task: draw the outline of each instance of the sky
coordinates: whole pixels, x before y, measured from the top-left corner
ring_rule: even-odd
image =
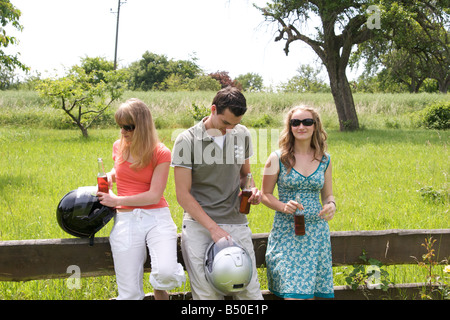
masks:
[[[189,60],[196,56],[198,65],[207,73],[226,70],[232,78],[251,72],[263,76],[265,86],[276,85],[293,77],[301,64],[308,64],[319,67],[320,63],[314,52],[304,43],[297,41],[291,44],[288,57],[284,52],[284,41],[275,42],[276,24],[265,22],[261,12],[252,5],[264,6],[268,0],[128,0],[120,6],[119,30],[117,55],[119,67],[126,67],[132,63],[139,60],[146,51],[166,56],[170,59],[179,60]],[[19,44],[8,48],[7,53],[20,52],[19,60],[31,68],[31,73],[38,72],[44,77],[65,74],[64,70],[80,63],[81,57],[102,57],[114,61],[118,0],[38,0],[11,0],[12,4],[22,12],[19,21],[24,28],[22,32],[7,29],[10,35],[14,34],[19,39]]]

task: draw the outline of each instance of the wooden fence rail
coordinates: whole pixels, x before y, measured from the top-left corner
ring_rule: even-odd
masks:
[[[89,239],[70,238],[72,239],[48,239],[34,240],[0,241],[0,281],[23,281],[45,279],[66,278],[71,275],[68,271],[69,266],[77,266],[81,272],[81,277],[90,277],[114,274],[113,260],[108,238],[96,238],[93,246],[89,246]],[[416,230],[395,230],[365,231],[345,231],[331,232],[331,241],[334,266],[360,264],[364,263],[359,257],[365,250],[367,257],[377,259],[385,265],[404,264],[418,264],[414,257],[421,261],[422,256],[426,251],[422,245],[426,238],[432,237],[437,241],[434,245],[436,261],[440,262],[450,257],[450,229]],[[253,235],[253,240],[256,257],[257,267],[264,267],[268,235],[267,233]],[[184,265],[182,256],[178,245],[178,260]],[[145,264],[146,272],[150,271],[150,258]]]

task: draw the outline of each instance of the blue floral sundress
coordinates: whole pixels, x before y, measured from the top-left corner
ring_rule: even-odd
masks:
[[[328,222],[317,216],[322,208],[320,201],[320,192],[324,184],[324,174],[330,162],[330,155],[326,154],[314,173],[307,177],[292,169],[287,175],[287,170],[280,161],[280,172],[277,180],[279,200],[285,202],[295,199],[296,195],[300,194],[304,208],[306,233],[302,236],[296,236],[294,229],[294,216],[276,211],[272,229],[269,236],[266,254],[267,275],[269,290],[279,297],[288,298],[309,299],[315,297],[334,298],[330,234]],[[280,157],[279,149],[275,154]]]

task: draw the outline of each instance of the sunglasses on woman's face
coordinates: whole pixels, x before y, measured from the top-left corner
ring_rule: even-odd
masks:
[[[135,130],[135,125],[122,125],[124,126],[119,126],[119,127],[127,132],[130,132]]]
[[[290,125],[293,127],[297,127],[301,124],[303,124],[305,126],[312,126],[315,122],[315,120],[310,118],[306,118],[308,119],[299,120],[301,119],[291,119],[290,121]]]

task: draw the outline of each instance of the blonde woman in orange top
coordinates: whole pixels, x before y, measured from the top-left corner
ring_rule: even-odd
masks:
[[[163,195],[166,185],[170,168],[171,154],[170,150],[159,141],[150,110],[145,103],[137,99],[130,99],[121,105],[115,115],[116,122],[121,128],[121,139],[116,141],[113,146],[114,169],[108,173],[110,184],[115,182],[117,186],[117,195],[111,190],[107,193],[98,192],[98,196],[102,204],[117,209],[114,221],[114,225],[110,235],[110,241],[119,293],[118,300],[144,299],[143,282],[143,276],[144,264],[147,258],[147,247],[150,254],[151,262],[150,282],[154,289],[155,299],[168,299],[167,291],[180,286],[186,280],[183,268],[177,261],[177,230],[170,213],[167,202]]]

